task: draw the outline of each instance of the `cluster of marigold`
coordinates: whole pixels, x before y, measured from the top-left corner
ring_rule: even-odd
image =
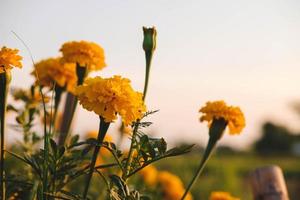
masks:
[[[37,79],[37,84],[46,87],[52,88],[55,84],[76,95],[77,95],[83,107],[90,111],[93,111],[104,118],[108,122],[112,122],[117,118],[117,114],[121,115],[125,124],[128,125],[140,118],[146,110],[146,108],[142,100],[142,93],[134,91],[130,84],[130,80],[119,76],[114,76],[110,78],[94,77],[96,78],[87,78],[82,86],[77,86],[76,64],[81,67],[86,67],[88,72],[99,70],[103,69],[106,65],[104,59],[104,50],[98,45],[92,42],[81,41],[79,42],[70,42],[66,43],[61,47],[62,57],[45,59],[35,64],[35,68],[32,73]],[[18,50],[3,47],[1,50],[0,73],[10,70],[13,66],[18,67],[22,67],[20,60],[23,58],[17,54]]]
[[[94,112],[103,118],[108,123],[115,121],[120,114],[125,125],[130,125],[137,120],[141,118],[146,109],[143,99],[143,94],[139,92],[134,91],[130,84],[130,80],[119,76],[114,76],[110,78],[103,78],[98,76],[94,78],[86,78],[82,85],[78,85],[77,80],[76,67],[85,67],[88,72],[103,69],[106,65],[104,59],[104,50],[97,44],[90,42],[81,41],[79,42],[69,42],[64,44],[61,48],[62,56],[57,58],[50,58],[39,62],[35,65],[35,69],[32,73],[36,78],[39,85],[52,88],[56,85],[77,96],[81,105],[86,109]],[[203,114],[199,121],[207,121],[210,127],[218,118],[224,120],[231,134],[237,134],[241,132],[245,125],[245,120],[242,112],[239,107],[227,106],[224,101],[217,101],[213,102],[209,102],[199,110]],[[179,199],[179,195],[183,194],[184,187],[181,181],[174,175],[164,172],[156,172],[158,181],[164,189],[165,199]],[[21,62],[22,57],[17,54],[19,50],[10,49],[4,46],[0,52],[0,74],[10,70],[14,67],[21,67]],[[151,175],[143,175],[146,182],[153,184],[153,174]],[[216,196],[215,200],[223,198],[216,198],[222,193],[216,193],[211,195]],[[193,199],[189,193],[186,199]],[[153,172],[153,168],[149,167],[147,168]]]
[[[150,165],[141,170],[140,173],[141,177],[143,178],[144,182],[148,187],[152,188],[159,187],[162,191],[163,198],[166,200],[180,200],[185,190],[183,183],[179,177],[167,171],[159,171],[155,166],[151,165]],[[233,197],[230,193],[219,191],[214,191],[216,192],[212,192],[210,196],[210,200],[240,200],[237,198]],[[190,192],[188,194],[185,198],[185,200],[192,200],[193,198]]]

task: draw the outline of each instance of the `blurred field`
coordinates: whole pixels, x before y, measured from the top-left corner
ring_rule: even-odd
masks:
[[[287,156],[280,156],[262,157],[251,154],[243,154],[237,153],[222,155],[217,152],[212,157],[204,171],[192,191],[195,200],[207,200],[211,191],[220,190],[228,191],[234,195],[241,198],[241,200],[248,200],[252,199],[251,189],[247,181],[247,179],[249,172],[258,167],[274,164],[279,166],[283,169],[290,197],[291,200],[297,200],[300,196],[300,161],[299,157]],[[194,153],[192,154],[168,159],[160,161],[156,166],[161,170],[168,170],[180,176],[186,185],[191,178],[202,156]]]

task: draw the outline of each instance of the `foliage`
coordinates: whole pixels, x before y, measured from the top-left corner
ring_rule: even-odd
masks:
[[[259,140],[254,143],[254,147],[256,151],[257,152],[261,154],[287,154],[291,153],[292,148],[295,143],[300,142],[300,137],[288,130],[286,127],[282,126],[276,125],[270,122],[267,122],[263,125],[262,130],[262,136]]]
[[[22,102],[20,107],[9,105],[8,110],[16,114],[16,124],[11,124],[11,128],[24,133],[23,140],[20,145],[12,144],[12,149],[7,152],[7,156],[10,162],[16,163],[23,162],[22,168],[16,170],[13,168],[8,167],[6,171],[9,182],[7,186],[7,195],[12,196],[17,194],[22,195],[22,199],[42,199],[42,187],[44,175],[43,167],[45,150],[39,148],[43,139],[43,135],[32,130],[35,126],[35,120],[41,118],[42,108],[41,103],[34,102],[33,99],[35,90],[33,85],[29,93],[25,90],[15,89],[13,93],[15,100]],[[81,140],[77,134],[73,136],[65,146],[59,146],[54,140],[57,133],[52,132],[49,142],[49,152],[47,162],[48,169],[46,174],[47,176],[47,186],[48,190],[47,195],[47,199],[82,199],[80,191],[76,190],[69,190],[69,186],[79,181],[87,173],[91,156],[91,151],[98,143],[96,139],[92,138]],[[133,146],[135,152],[136,152],[130,165],[130,169],[127,179],[134,175],[149,164],[167,157],[177,156],[189,152],[193,145],[188,145],[167,149],[167,142],[162,138],[154,138],[150,137],[144,133],[145,129],[153,123],[141,120],[140,122],[134,124],[133,126],[139,126],[137,138]],[[99,175],[106,183],[109,199],[150,199],[134,189],[128,189],[133,187],[133,185],[128,185],[121,176],[117,175],[119,171],[124,171],[128,155],[118,148],[114,142],[104,142],[101,146],[109,151],[112,155],[109,163],[104,163],[95,167],[95,173]],[[51,106],[50,100],[46,105],[47,106],[48,116],[50,116]],[[145,118],[149,115],[156,113],[156,111],[149,111],[144,116]],[[47,125],[51,127],[51,123]],[[15,171],[18,171],[18,176]]]

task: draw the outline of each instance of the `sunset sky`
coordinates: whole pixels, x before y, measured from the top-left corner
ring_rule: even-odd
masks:
[[[28,86],[34,81],[29,74],[32,70],[32,64],[28,53],[23,45],[10,31],[16,32],[29,46],[35,61],[46,58],[60,55],[59,48],[65,41],[80,40],[94,41],[105,49],[107,67],[97,74],[107,77],[117,74],[130,78],[135,89],[142,91],[143,87],[145,64],[142,46],[143,35],[141,26],[155,26],[158,32],[157,44],[152,67],[149,91],[146,101],[149,110],[159,109],[161,111],[148,119],[155,124],[147,131],[158,137],[162,136],[172,143],[176,141],[189,141],[205,144],[207,139],[207,127],[205,123],[199,123],[199,109],[206,101],[223,99],[229,104],[240,106],[246,115],[247,127],[240,136],[225,135],[221,143],[240,148],[246,147],[259,136],[261,123],[269,119],[296,130],[300,130],[300,118],[292,110],[290,104],[300,99],[300,0],[256,0],[248,1],[230,0],[224,1],[220,0],[204,1],[195,0],[185,1],[180,0],[146,1],[106,0],[108,1],[92,0],[84,1],[74,0],[60,1],[0,0],[0,44],[13,48],[18,48],[24,59],[24,69],[14,69],[12,86]],[[79,111],[75,121],[76,132],[81,133],[98,128],[97,116],[84,110],[79,106]],[[119,122],[108,130],[113,133],[119,126]]]

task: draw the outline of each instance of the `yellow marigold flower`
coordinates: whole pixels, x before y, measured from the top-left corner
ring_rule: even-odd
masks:
[[[151,187],[155,186],[157,182],[157,178],[158,172],[156,168],[152,165],[148,165],[148,166],[142,169],[139,173],[142,177],[146,185],[150,186]]]
[[[183,184],[179,177],[167,171],[161,171],[160,173],[159,171],[158,178],[158,182],[163,186],[161,187],[169,188],[171,186],[183,186]]]
[[[115,76],[111,78],[103,78],[99,77],[91,78],[86,79],[84,83],[76,88],[75,93],[78,97],[80,103],[86,110],[93,111],[100,116],[104,118],[105,122],[113,122],[117,117],[117,113],[121,116],[123,121],[125,125],[129,125],[136,120],[141,118],[143,114],[146,110],[146,107],[142,99],[142,93],[136,92],[133,90],[130,84],[130,80],[119,76]]]
[[[51,87],[53,86],[53,82],[54,82],[61,87],[66,87],[66,88],[69,92],[73,92],[74,88],[77,84],[77,77],[75,69],[75,65],[71,63],[67,63],[63,64],[61,62],[61,58],[49,58],[36,63],[35,68],[35,69],[31,74],[35,76],[36,76],[36,71],[38,74],[39,82],[42,86]]]
[[[172,188],[168,189],[170,190],[169,192],[165,192],[164,200],[181,200],[181,198],[183,195],[185,191],[184,188]],[[189,192],[185,198],[185,200],[193,200],[193,198],[191,194]]]
[[[20,51],[16,49],[11,49],[6,47],[2,47],[0,51],[0,73],[4,73],[4,72],[13,68],[14,67],[16,67],[21,68],[22,66],[21,62],[22,58],[22,57],[17,54]]]
[[[206,121],[210,124],[212,123],[213,119],[218,119],[223,118],[227,123],[227,125],[229,129],[230,134],[239,134],[245,126],[245,120],[244,115],[240,108],[239,107],[227,106],[225,102],[223,101],[216,101],[212,102],[207,102],[205,106],[201,108],[199,112],[203,113],[204,114],[200,117],[200,121]]]
[[[166,171],[161,171],[163,172],[159,172],[157,176],[158,182],[160,184],[163,191],[164,197],[165,200],[180,200],[183,195],[185,191],[184,186],[180,178],[177,176],[171,173]],[[192,200],[193,198],[191,194],[190,193],[186,196],[185,200]]]
[[[92,42],[80,41],[78,42],[75,41],[71,42],[64,43],[60,50],[62,52],[63,56],[63,62],[72,63],[77,63],[82,67],[87,67],[89,71],[99,70],[103,69],[106,66],[105,61],[104,51],[102,47],[101,47],[97,44]]]
[[[216,192],[212,192],[210,196],[210,200],[239,200],[241,199],[231,196],[231,194],[227,192],[217,191]]]

